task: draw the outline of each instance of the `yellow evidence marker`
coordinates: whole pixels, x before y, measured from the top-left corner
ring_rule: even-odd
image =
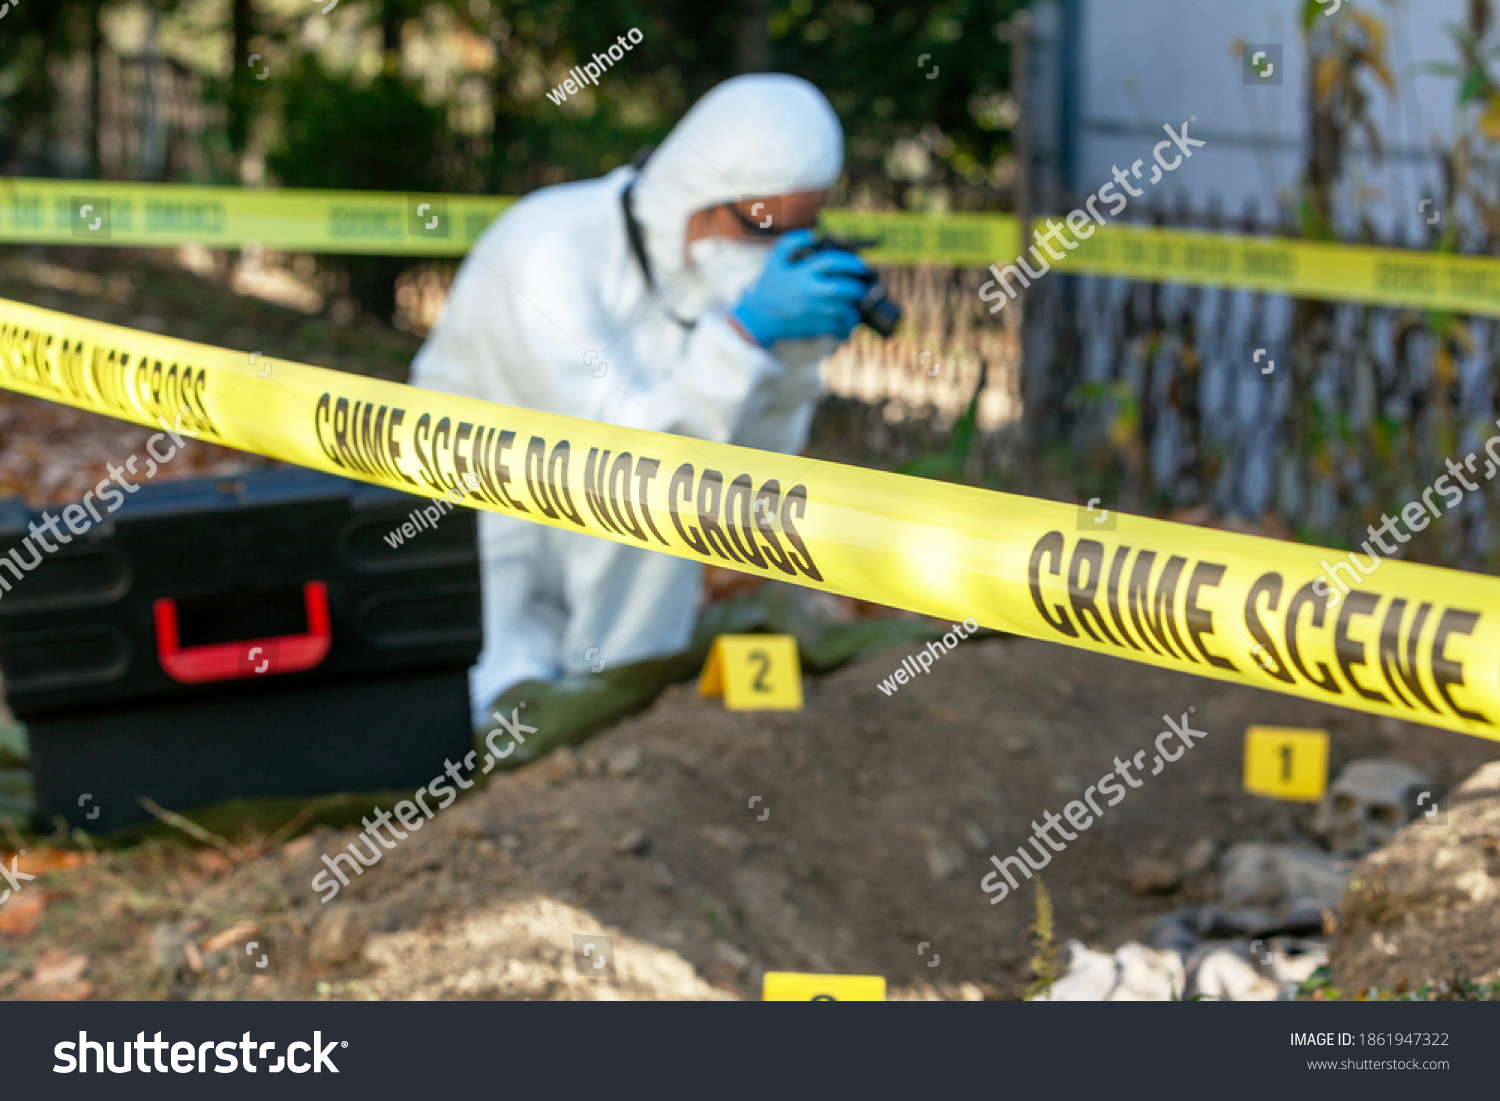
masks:
[[[764,976],[762,1001],[885,1001],[886,980],[880,976],[811,974],[807,973],[766,972]]]
[[[1250,793],[1288,801],[1317,801],[1322,797],[1327,785],[1329,734],[1321,730],[1259,726],[1251,726],[1246,731],[1244,761],[1244,789]]]
[[[803,703],[799,657],[796,639],[789,635],[750,634],[746,635],[720,635],[714,639],[699,681],[699,694],[706,697],[722,695],[727,710],[802,710]]]

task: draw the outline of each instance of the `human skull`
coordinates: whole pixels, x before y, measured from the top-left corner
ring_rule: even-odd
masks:
[[[1423,785],[1432,782],[1426,774],[1403,762],[1390,759],[1360,759],[1348,762],[1325,795],[1313,822],[1313,831],[1327,842],[1331,850],[1342,855],[1361,856],[1387,844],[1409,820],[1407,794],[1413,785]]]

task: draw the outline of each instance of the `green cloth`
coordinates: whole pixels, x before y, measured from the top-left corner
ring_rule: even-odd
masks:
[[[942,634],[921,620],[898,618],[839,622],[820,617],[802,589],[770,581],[749,592],[709,606],[700,613],[690,649],[674,656],[607,668],[598,673],[572,674],[552,683],[529,680],[513,686],[498,697],[489,710],[510,720],[514,711],[524,725],[537,728],[500,763],[504,769],[525,764],[558,747],[579,744],[622,719],[647,708],[667,685],[693,678],[701,671],[713,639],[722,634],[768,633],[792,635],[797,640],[802,668],[812,672],[825,672],[863,654],[895,645],[938,637]],[[475,733],[480,747],[494,722]],[[496,745],[510,745],[509,736],[501,735]]]

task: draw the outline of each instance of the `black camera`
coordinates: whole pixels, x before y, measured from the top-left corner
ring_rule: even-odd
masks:
[[[872,271],[861,278],[868,290],[858,304],[860,320],[883,337],[891,337],[901,318],[901,308],[890,299],[878,276]],[[842,239],[824,235],[809,244],[792,251],[788,259],[792,262],[798,262],[816,253],[834,250],[854,252],[877,245],[879,241],[872,239]]]

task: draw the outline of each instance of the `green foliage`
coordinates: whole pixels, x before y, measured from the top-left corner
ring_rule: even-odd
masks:
[[[1014,0],[864,0],[783,0],[772,7],[771,24],[773,66],[802,76],[820,86],[838,111],[848,139],[846,170],[852,192],[897,205],[918,205],[924,189],[943,188],[952,192],[955,206],[969,208],[1000,197],[991,175],[995,164],[1010,149],[1010,133],[997,108],[1010,82],[1010,48],[999,40],[997,29],[1022,4]],[[898,141],[919,137],[927,153],[926,174],[909,177],[916,186],[908,193],[888,173],[887,158]]]
[[[950,431],[947,445],[943,451],[918,457],[897,468],[897,472],[907,475],[959,483],[965,483],[965,473],[977,434],[978,407],[983,388],[982,378],[965,412],[957,418]]]
[[[447,136],[442,110],[425,103],[414,85],[396,76],[382,75],[362,86],[349,76],[326,72],[314,57],[302,57],[279,89],[284,97],[282,140],[267,158],[267,168],[287,187],[408,191],[438,191],[445,186],[440,159]]]
[[[933,5],[911,0],[774,0],[767,6],[769,69],[803,76],[827,93],[846,130],[846,174],[853,191],[886,202],[922,199],[931,188],[949,189],[962,207],[996,200],[1001,192],[989,182],[996,162],[1010,147],[1002,103],[1009,80],[1009,48],[996,40],[995,28],[1021,4],[1016,0],[949,0]],[[694,0],[669,0],[646,7],[632,0],[558,0],[538,8],[504,6],[509,22],[499,75],[506,82],[529,63],[546,66],[548,87],[634,26],[645,36],[594,88],[558,107],[544,96],[520,97],[507,84],[495,92],[497,121],[489,177],[491,189],[516,194],[547,183],[598,175],[629,160],[639,146],[659,141],[693,102],[713,86],[739,72],[742,9],[737,5],[705,5]],[[911,181],[921,186],[910,196],[887,174],[887,159],[896,141],[921,139],[927,164]],[[466,16],[467,5],[455,5],[461,17],[483,35],[493,24]]]
[[[1500,1000],[1500,981],[1480,982],[1457,976],[1450,980],[1437,983],[1424,982],[1412,991],[1399,986],[1393,990],[1372,987],[1361,992],[1344,992],[1334,986],[1331,967],[1325,965],[1315,970],[1297,989],[1297,998],[1324,1001],[1434,1001],[1438,1000],[1489,1001]]]
[[[267,168],[284,187],[431,192],[446,190],[452,179],[443,170],[443,153],[452,145],[442,109],[425,104],[415,84],[385,73],[362,85],[349,75],[326,72],[314,57],[303,57],[279,85],[284,104],[280,144],[267,156]],[[344,273],[351,292],[363,307],[385,321],[395,315],[395,281],[408,262],[398,258],[374,257],[319,258],[322,268]]]

